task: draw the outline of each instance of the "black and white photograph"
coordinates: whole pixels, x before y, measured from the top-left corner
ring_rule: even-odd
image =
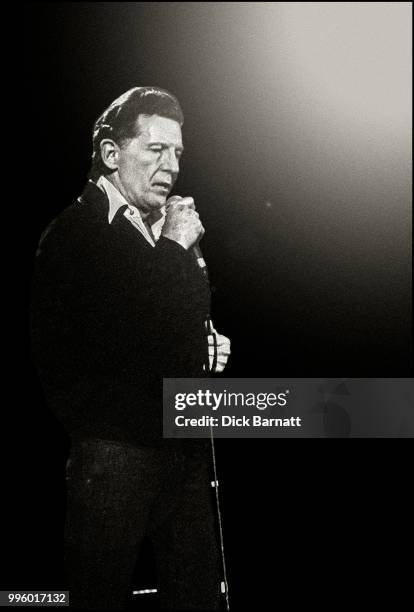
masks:
[[[262,610],[361,604],[382,589],[384,599],[407,588],[406,569],[395,545],[408,541],[409,462],[400,451],[414,435],[414,398],[412,322],[412,2],[36,2],[22,4],[21,71],[25,91],[17,185],[26,194],[9,238],[24,261],[21,359],[11,379],[19,424],[14,451],[22,466],[15,478],[24,497],[18,519],[4,525],[14,537],[2,588],[1,606],[67,607],[79,610]],[[368,578],[368,568],[375,573],[375,586]]]

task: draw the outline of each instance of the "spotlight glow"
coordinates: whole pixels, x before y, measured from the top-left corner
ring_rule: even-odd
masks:
[[[304,89],[322,102],[325,109],[327,105],[339,109],[341,113],[373,122],[392,123],[393,127],[406,128],[411,116],[411,2],[283,2],[278,4],[279,10],[278,18],[283,22],[283,30],[289,44],[287,56],[291,72],[301,82]]]

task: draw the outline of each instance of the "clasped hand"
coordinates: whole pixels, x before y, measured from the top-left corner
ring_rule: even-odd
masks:
[[[231,344],[230,339],[220,334],[212,327],[212,333],[207,336],[208,340],[208,344],[209,364],[210,372],[213,365],[215,349],[214,344],[215,346],[214,335],[216,339],[217,349],[217,360],[215,368],[213,373],[221,373],[225,368],[229,357],[231,353]]]
[[[195,209],[194,201],[192,197],[185,197],[180,200],[174,201],[168,206],[164,224],[162,231],[162,235],[178,243],[187,250],[200,240],[204,233],[204,228],[201,223],[198,212]]]

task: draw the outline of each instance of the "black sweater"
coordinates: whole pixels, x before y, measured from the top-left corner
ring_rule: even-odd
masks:
[[[72,438],[98,437],[140,445],[162,445],[162,377],[201,377],[205,375],[202,368],[207,359],[207,347],[204,323],[210,307],[210,291],[191,251],[186,250],[177,243],[161,236],[155,247],[151,246],[123,215],[126,207],[119,209],[112,222],[108,223],[109,202],[104,193],[90,181],[78,202],[68,208],[47,228],[42,237],[36,259],[32,291],[32,348],[37,367],[49,404]]]

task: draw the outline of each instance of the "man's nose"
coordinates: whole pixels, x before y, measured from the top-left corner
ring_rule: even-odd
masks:
[[[176,155],[174,150],[165,149],[163,153],[161,168],[175,175],[179,173],[179,161]]]

